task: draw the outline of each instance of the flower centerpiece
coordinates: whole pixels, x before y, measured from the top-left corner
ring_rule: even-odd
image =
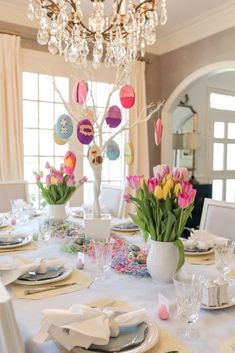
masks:
[[[184,247],[182,241],[179,239],[192,212],[196,191],[188,180],[188,170],[185,168],[173,168],[171,171],[168,165],[159,165],[154,168],[154,176],[145,181],[144,176],[131,176],[127,177],[128,183],[131,188],[136,190],[135,197],[129,193],[124,196],[126,202],[130,202],[136,205],[136,214],[130,214],[130,216],[143,232],[145,239],[151,238],[151,245],[149,254],[147,260],[147,266],[151,276],[157,281],[170,282],[174,273],[178,271],[184,264]]]
[[[37,186],[39,187],[42,196],[49,205],[49,214],[51,218],[60,219],[65,219],[66,217],[65,206],[77,189],[87,181],[87,179],[85,176],[76,183],[74,172],[76,161],[76,157],[72,152],[68,151],[65,156],[64,162],[58,170],[53,166],[46,162],[45,167],[49,171],[45,179],[45,183],[42,182],[43,172],[34,172],[36,180]]]

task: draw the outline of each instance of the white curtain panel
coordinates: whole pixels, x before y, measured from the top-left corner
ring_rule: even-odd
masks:
[[[22,98],[21,94],[22,88],[20,64],[20,37],[4,34],[0,34],[0,181],[14,181],[23,180],[23,128],[22,105]]]
[[[147,123],[143,122],[130,130],[129,135],[129,140],[133,143],[134,147],[134,160],[133,164],[129,168],[129,175],[140,175],[144,174],[147,179],[149,175],[149,163],[148,142]],[[134,107],[130,109],[130,114],[129,118],[131,123],[135,122],[138,116],[143,109],[146,105],[146,95],[145,72],[145,62],[137,61],[131,75],[130,85],[131,84],[135,91],[136,99]],[[147,118],[144,115],[143,118]]]

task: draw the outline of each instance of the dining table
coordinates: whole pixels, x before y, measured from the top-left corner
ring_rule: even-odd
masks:
[[[61,353],[60,347],[53,340],[49,340],[43,343],[36,343],[34,339],[41,327],[42,313],[43,309],[66,309],[75,304],[86,304],[90,302],[108,298],[112,301],[121,301],[125,302],[135,310],[145,308],[148,314],[157,324],[160,329],[166,330],[179,339],[183,341],[178,335],[178,329],[184,325],[177,314],[176,292],[173,283],[162,284],[158,283],[154,283],[150,277],[139,277],[134,275],[119,273],[111,269],[106,274],[104,278],[97,278],[97,268],[93,257],[85,254],[84,268],[79,270],[83,274],[91,279],[91,283],[87,288],[59,295],[47,297],[41,299],[17,298],[11,288],[7,286],[10,294],[19,329],[23,339],[26,353]],[[213,310],[200,309],[198,322],[195,324],[200,333],[200,337],[195,340],[184,340],[185,345],[189,347],[193,353],[221,353],[220,346],[221,342],[235,336],[235,306],[231,305],[230,307]],[[51,258],[64,258],[69,267],[76,268],[77,260],[77,252],[72,253],[64,251],[62,244],[69,240],[55,237],[51,239],[45,247],[38,243],[37,248],[32,250],[21,253],[22,256],[32,259],[43,256]],[[200,265],[185,263],[181,271],[187,273],[192,273],[201,274],[206,278],[217,278],[219,274],[216,268],[215,264],[204,265]],[[169,318],[165,320],[161,320],[158,313],[159,305],[159,294],[164,296],[169,301]],[[144,245],[144,241],[141,233],[131,234],[119,232],[118,237],[123,238],[132,244]],[[27,225],[33,233],[36,225],[40,218],[38,218]],[[235,284],[235,279],[230,278],[230,287],[234,290]],[[0,260],[5,259],[10,259],[13,254],[5,254]],[[235,260],[232,267],[235,268]],[[75,222],[78,220],[70,219]]]

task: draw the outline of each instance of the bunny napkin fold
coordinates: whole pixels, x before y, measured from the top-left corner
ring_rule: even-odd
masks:
[[[35,342],[40,343],[52,338],[67,350],[71,350],[77,346],[88,349],[93,344],[100,345],[104,345],[108,344],[110,337],[118,337],[121,328],[132,327],[144,322],[147,320],[147,315],[145,309],[130,312],[118,315],[114,311],[96,308],[91,308],[87,306],[79,304],[71,306],[68,310],[52,309],[47,309],[42,312],[43,316],[41,329],[37,336],[34,339]]]
[[[65,265],[65,260],[57,258],[46,259],[42,258],[37,258],[33,260],[19,255],[13,255],[11,259],[0,261],[0,276],[2,281],[4,285],[8,285],[9,283],[13,282],[21,276],[26,273],[30,271],[34,271],[38,273],[44,273],[51,269],[57,269]]]

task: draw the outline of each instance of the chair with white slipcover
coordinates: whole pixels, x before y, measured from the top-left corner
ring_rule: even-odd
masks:
[[[13,200],[21,199],[29,203],[28,183],[25,181],[14,182],[8,181],[10,182],[0,182],[0,213],[7,212],[11,210],[11,205],[10,201]]]

